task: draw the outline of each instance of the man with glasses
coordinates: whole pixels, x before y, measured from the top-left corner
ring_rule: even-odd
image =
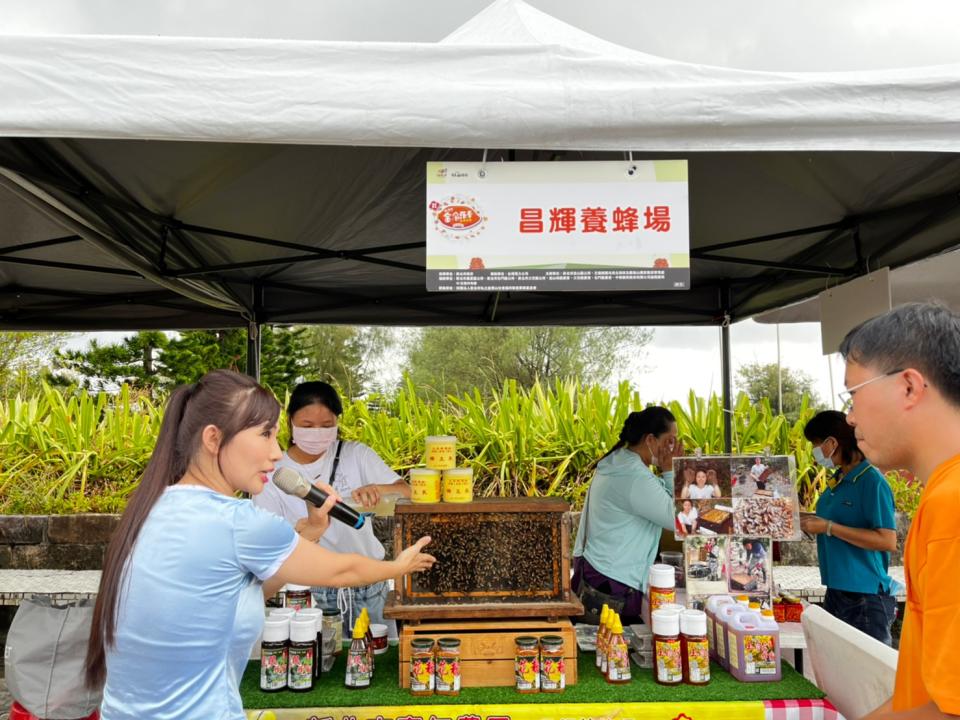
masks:
[[[849,404],[847,420],[854,428],[859,448],[871,462],[884,470],[906,468],[925,484],[921,502],[912,523],[904,554],[908,593],[893,699],[871,714],[868,718],[944,718],[960,715],[960,664],[956,660],[960,647],[960,513],[960,316],[940,304],[907,304],[864,323],[849,333],[839,348],[846,361],[845,382]]]

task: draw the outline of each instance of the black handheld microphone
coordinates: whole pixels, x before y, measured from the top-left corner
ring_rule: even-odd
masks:
[[[294,470],[288,467],[282,467],[275,471],[272,479],[274,484],[284,493],[302,498],[319,508],[329,498],[328,494],[310,483]],[[331,509],[329,513],[331,517],[355,529],[360,529],[365,523],[367,515],[358,513],[343,503],[338,501]]]

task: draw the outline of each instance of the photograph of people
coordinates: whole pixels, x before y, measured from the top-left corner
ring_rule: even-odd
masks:
[[[770,541],[756,538],[734,538],[729,542],[730,562],[730,591],[744,591],[754,593],[768,593],[770,589],[769,584],[770,573],[768,565],[769,554],[764,544]]]
[[[690,535],[696,532],[698,513],[691,500],[687,499],[682,501],[681,509],[677,516],[679,530],[682,535]]]
[[[113,535],[105,557],[87,649],[84,677],[89,688],[103,687],[102,717],[117,720],[149,718],[244,718],[239,685],[253,647],[264,626],[264,600],[286,583],[334,587],[372,584],[431,567],[435,559],[421,551],[430,540],[426,536],[387,562],[360,555],[331,552],[308,539],[322,536],[330,525],[328,512],[339,497],[326,483],[315,483],[331,495],[321,508],[310,507],[299,530],[237,495],[242,492],[257,496],[269,482],[268,476],[282,456],[277,437],[280,408],[273,395],[248,376],[222,369],[205,374],[197,383],[177,387],[167,400],[154,451]]]
[[[726,537],[716,536],[714,537],[692,537],[684,541],[685,563],[688,596],[697,595],[724,594],[728,591],[726,576]]]
[[[343,411],[342,402],[336,390],[327,382],[313,381],[299,384],[293,391],[288,402],[287,415],[292,443],[275,466],[292,468],[310,482],[321,480],[328,483],[343,497],[365,508],[373,508],[385,492],[409,498],[410,488],[367,444],[339,439],[338,422]],[[382,613],[388,590],[386,581],[345,589],[313,587],[315,607],[344,610],[346,627],[351,627],[362,609],[366,606],[372,623],[385,623]],[[359,531],[335,522],[322,537],[312,538],[326,549],[337,552],[356,553],[377,560],[384,558],[384,547],[373,533],[373,522],[368,522]],[[283,518],[297,528],[307,517],[307,504],[301,499],[284,493],[269,482],[254,500],[255,505]]]
[[[890,552],[896,549],[896,531],[894,499],[890,486],[883,474],[866,460],[859,448],[854,430],[847,422],[846,415],[838,411],[824,411],[813,417],[804,428],[805,437],[813,443],[814,461],[830,473],[829,485],[819,497],[815,516],[803,515],[800,521],[803,530],[816,537],[821,581],[827,588],[823,607],[838,618],[888,645],[892,642],[891,629],[896,613],[896,598],[891,590],[892,580],[888,572]]]
[[[682,454],[682,444],[677,437],[677,425],[674,416],[664,407],[654,406],[628,415],[615,445],[599,462],[588,489],[575,543],[571,586],[584,602],[587,620],[595,620],[607,596],[623,603],[621,615],[625,623],[637,622],[641,614],[641,602],[647,587],[648,569],[656,558],[663,529],[673,530],[675,526],[673,458]],[[651,466],[657,468],[660,474],[653,472]]]
[[[751,466],[750,471],[751,476],[756,480],[760,478],[763,474],[766,469],[766,465],[764,465],[761,457],[756,457],[753,466]]]
[[[684,488],[682,497],[693,499],[711,499],[720,495],[717,487],[707,483],[707,472],[703,469],[698,469],[695,474],[695,479],[693,483]]]

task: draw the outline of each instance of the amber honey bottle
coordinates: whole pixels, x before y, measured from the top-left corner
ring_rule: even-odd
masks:
[[[449,637],[439,638],[437,643],[438,647],[436,665],[435,691],[437,695],[450,696],[458,696],[461,688],[460,639]]]
[[[631,671],[628,647],[623,635],[622,623],[619,617],[615,615],[608,643],[606,681],[611,684],[625,684],[631,681]]]
[[[698,610],[685,610],[680,617],[682,669],[684,682],[693,685],[705,685],[709,683],[711,678],[710,671],[709,646],[707,635],[707,627],[706,614]]]
[[[670,610],[656,610],[652,614],[654,657],[653,671],[655,680],[658,684],[671,686],[681,684],[683,680],[683,669],[680,634],[680,614]]]

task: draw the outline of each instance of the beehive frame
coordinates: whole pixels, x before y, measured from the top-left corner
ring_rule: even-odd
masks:
[[[516,616],[560,616],[581,614],[582,606],[570,591],[570,526],[567,503],[559,499],[539,498],[490,498],[463,504],[446,503],[422,504],[399,501],[395,509],[395,548],[407,547],[424,534],[430,534],[434,542],[425,550],[437,556],[439,562],[430,572],[398,579],[385,613],[389,617],[405,619]]]

